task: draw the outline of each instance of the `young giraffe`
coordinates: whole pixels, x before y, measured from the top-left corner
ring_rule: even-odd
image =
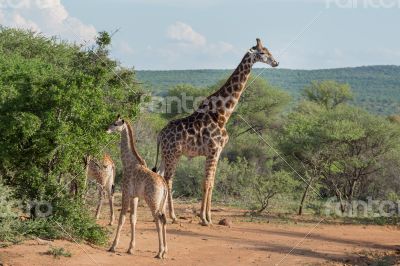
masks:
[[[111,252],[115,252],[116,247],[118,244],[122,227],[125,221],[126,214],[130,204],[131,212],[131,239],[128,253],[132,254],[135,246],[135,230],[137,218],[138,199],[143,197],[150,208],[156,224],[159,241],[159,251],[156,258],[164,258],[167,252],[166,233],[166,222],[165,210],[168,192],[168,188],[164,178],[148,169],[145,162],[140,156],[136,150],[133,130],[130,124],[119,117],[113,124],[109,126],[108,133],[117,132],[121,132],[121,158],[123,167],[122,190],[122,207],[115,239],[110,249]]]
[[[257,62],[262,62],[270,65],[275,68],[279,64],[273,57],[269,50],[262,45],[260,39],[257,39],[257,44],[246,53],[237,68],[222,87],[204,100],[193,114],[184,118],[172,121],[159,133],[157,144],[157,154],[156,165],[152,171],[156,171],[159,149],[161,144],[161,161],[159,173],[164,176],[169,188],[168,201],[170,218],[176,222],[171,191],[172,189],[172,179],[175,173],[177,163],[181,155],[185,155],[190,158],[198,156],[206,156],[206,175],[203,184],[203,194],[200,217],[202,225],[212,224],[211,217],[211,204],[212,192],[214,184],[214,178],[218,161],[222,150],[228,140],[228,136],[225,126],[235,107],[244,89],[252,67]]]
[[[114,193],[115,169],[115,165],[113,161],[109,155],[105,153],[102,160],[101,165],[97,160],[93,159],[89,156],[86,159],[86,180],[93,180],[97,184],[99,192],[99,200],[96,212],[96,219],[99,219],[104,196],[106,193],[109,201],[110,211],[110,220],[109,225],[113,224],[115,218],[113,205],[114,197]]]

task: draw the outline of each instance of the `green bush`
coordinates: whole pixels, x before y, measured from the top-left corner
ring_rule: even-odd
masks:
[[[5,186],[0,180],[0,242],[12,242],[16,240],[15,235],[17,227],[19,223],[18,216],[18,201],[14,197],[14,192],[7,186]]]
[[[52,255],[55,258],[60,258],[61,256],[66,257],[71,257],[72,255],[70,251],[63,249],[65,248],[50,247],[50,249],[44,254],[48,255]]]
[[[293,188],[296,187],[297,183],[289,173],[285,171],[281,170],[282,171],[273,172],[269,175],[255,175],[249,178],[249,185],[247,186],[246,193],[249,199],[248,203],[250,207],[260,213],[266,210],[270,205],[271,199],[277,196],[286,194],[292,192]]]
[[[137,85],[133,71],[122,67],[115,61],[109,58],[107,48],[110,41],[106,33],[101,33],[93,50],[82,50],[79,46],[30,32],[4,28],[0,28],[0,131],[2,135],[0,139],[0,175],[5,183],[15,189],[15,196],[23,202],[35,201],[44,201],[49,203],[53,210],[52,215],[46,219],[37,218],[33,211],[27,222],[22,226],[32,235],[46,235],[52,238],[66,235],[55,222],[57,221],[72,237],[96,243],[104,243],[106,233],[94,222],[79,194],[75,199],[69,195],[69,182],[75,178],[82,194],[84,187],[84,172],[83,157],[86,155],[101,156],[102,148],[115,139],[104,131],[117,113],[131,117],[137,114],[141,93]]]
[[[203,179],[205,175],[205,162],[204,158],[198,157],[189,160],[185,157],[181,158],[181,159],[176,171],[173,188],[174,197],[194,197],[199,199],[202,197],[202,193]]]

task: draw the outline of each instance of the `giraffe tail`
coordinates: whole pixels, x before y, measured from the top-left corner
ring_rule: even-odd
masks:
[[[159,154],[160,140],[160,136],[158,136],[157,141],[157,147],[156,160],[155,165],[152,169],[152,171],[156,173],[157,171],[158,158]]]
[[[113,184],[111,188],[111,195],[114,196],[115,190],[115,184]]]
[[[111,191],[111,195],[114,196],[115,190],[115,182],[116,170],[114,162],[112,165],[112,180],[113,178],[112,182]]]

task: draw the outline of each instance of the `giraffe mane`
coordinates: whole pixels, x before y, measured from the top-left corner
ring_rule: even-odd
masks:
[[[125,119],[126,126],[127,124],[127,128],[129,139],[129,145],[133,154],[139,162],[140,164],[145,165],[146,165],[145,161],[142,158],[138,153],[134,144],[134,140],[133,131],[130,121],[126,121]]]

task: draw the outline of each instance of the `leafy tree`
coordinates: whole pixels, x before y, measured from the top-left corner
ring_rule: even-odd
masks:
[[[113,139],[105,133],[106,126],[114,119],[115,114],[120,113],[127,116],[134,116],[138,111],[138,103],[141,94],[136,84],[133,71],[120,67],[117,62],[108,58],[106,48],[110,40],[106,38],[106,33],[100,34],[97,47],[92,50],[83,50],[76,45],[43,36],[35,33],[14,29],[0,28],[0,130],[2,134],[0,141],[0,175],[5,183],[14,187],[16,196],[24,201],[33,200],[49,201],[53,209],[52,219],[40,222],[41,226],[49,228],[57,222],[71,230],[70,234],[95,242],[105,241],[105,234],[94,222],[80,197],[71,198],[66,189],[70,181],[75,179],[83,189],[84,179],[82,159],[86,154],[100,155],[103,148]]]
[[[341,203],[342,211],[345,211],[345,201],[350,201],[355,197],[360,197],[360,188],[369,184],[371,176],[381,176],[385,174],[383,163],[399,142],[399,131],[384,118],[372,115],[361,109],[344,105],[340,105],[333,109],[326,109],[314,104],[306,102],[289,116],[285,127],[283,140],[281,144],[283,150],[295,160],[299,160],[303,165],[303,173],[318,179],[324,183],[327,195],[336,195]]]
[[[308,86],[303,90],[303,94],[307,100],[315,102],[320,104],[328,108],[333,108],[342,103],[345,103],[353,98],[353,94],[349,85],[336,82],[332,80],[326,80],[320,82],[314,81]]]
[[[280,171],[271,171],[270,175],[265,176],[261,175],[254,175],[250,178],[248,188],[248,193],[254,208],[256,208],[258,213],[265,211],[270,205],[270,200],[278,195],[282,195],[290,193],[297,186],[297,182],[287,171],[282,170]]]
[[[268,169],[266,165],[269,159],[274,159],[276,155],[264,142],[259,135],[262,135],[264,139],[268,139],[271,145],[275,145],[274,136],[278,132],[283,120],[282,115],[290,100],[290,96],[285,92],[271,85],[261,78],[255,79],[243,93],[239,103],[228,123],[227,128],[230,136],[230,140],[224,151],[223,156],[227,156],[230,160],[234,160],[239,157],[245,158],[249,161],[256,164],[263,169]],[[253,76],[248,79],[253,81]]]
[[[313,81],[334,80],[341,83],[349,84],[354,92],[355,96],[350,103],[365,109],[375,114],[385,115],[389,115],[400,112],[400,94],[398,93],[400,86],[400,66],[365,66],[361,67],[333,69],[305,70],[275,69],[264,69],[259,78],[268,80],[270,84],[281,88],[296,99],[301,97],[300,92]],[[206,87],[214,84],[223,77],[228,75],[233,71],[228,69],[226,70],[202,70],[158,71],[137,71],[138,78],[142,81],[149,85],[150,89],[159,95],[165,95],[169,88],[181,83],[190,84],[197,87]],[[258,72],[261,70],[252,70]]]
[[[275,124],[291,100],[289,94],[278,88],[272,85],[262,78],[256,78],[250,75],[247,87],[242,94],[239,103],[231,117],[228,124],[228,130],[231,136],[236,136],[253,131],[239,116],[239,115],[246,118],[257,132],[264,132],[272,126],[276,126]],[[215,84],[209,87],[208,92],[213,92],[219,89],[226,81],[226,79],[222,79]]]
[[[167,119],[175,119],[186,116],[192,113],[196,110],[198,106],[201,102],[211,92],[208,88],[195,87],[191,85],[185,84],[180,84],[173,87],[169,90],[167,95],[164,97],[161,109],[164,113],[163,112],[163,117]]]

